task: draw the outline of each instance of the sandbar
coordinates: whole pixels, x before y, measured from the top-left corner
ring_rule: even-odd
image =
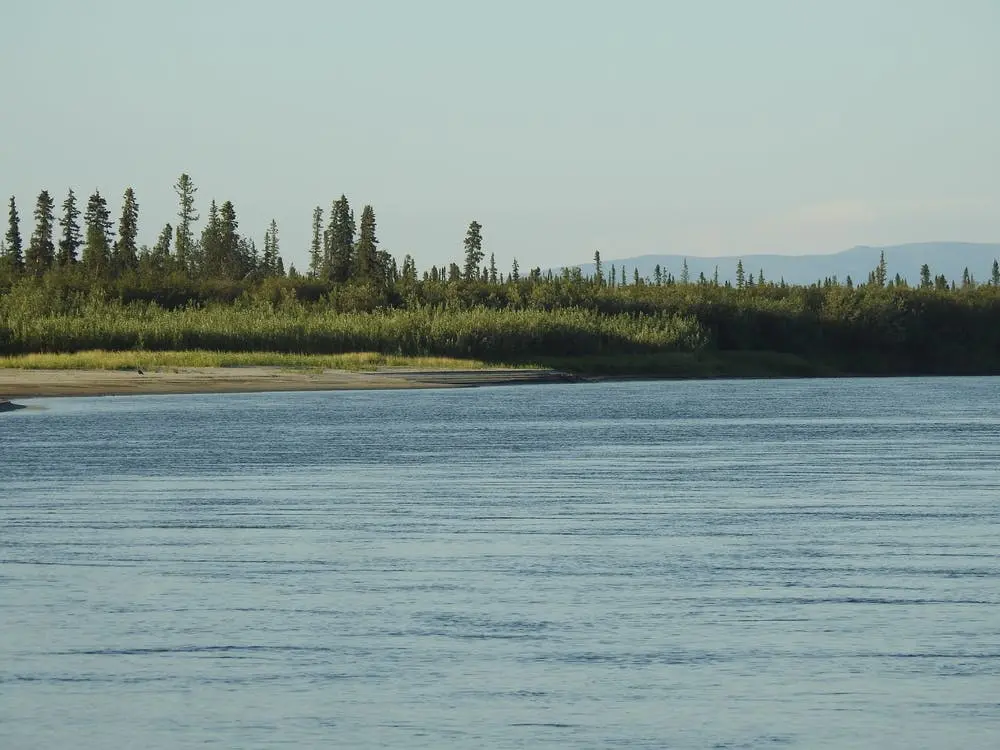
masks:
[[[16,398],[160,394],[226,393],[248,392],[470,387],[538,383],[570,382],[579,379],[572,375],[551,369],[418,370],[403,368],[389,368],[368,372],[337,370],[300,370],[262,366],[254,367],[174,368],[139,372],[114,370],[0,369],[0,402]]]

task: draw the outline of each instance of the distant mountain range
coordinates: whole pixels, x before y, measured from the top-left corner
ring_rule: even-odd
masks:
[[[676,278],[680,278],[682,266],[686,257],[691,281],[696,281],[701,273],[711,280],[717,266],[720,282],[735,281],[737,262],[742,259],[745,273],[756,278],[762,269],[766,280],[778,281],[783,278],[788,283],[807,284],[835,276],[843,283],[849,275],[855,283],[866,281],[870,272],[878,265],[881,252],[885,254],[890,279],[898,274],[913,284],[919,281],[921,265],[928,264],[933,277],[943,273],[948,280],[961,281],[965,268],[979,283],[990,280],[994,259],[1000,259],[1000,243],[928,242],[881,247],[860,246],[832,254],[795,256],[770,254],[718,257],[704,257],[673,255],[647,255],[622,259],[602,258],[605,275],[613,264],[619,272],[624,264],[630,283],[636,267],[641,276],[652,278],[657,264]],[[592,275],[595,270],[593,263],[579,265],[584,275]]]

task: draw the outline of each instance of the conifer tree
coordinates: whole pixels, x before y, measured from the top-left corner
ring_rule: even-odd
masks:
[[[494,253],[491,253],[489,263],[489,283],[495,286],[498,282],[498,276]]]
[[[357,245],[355,250],[357,277],[363,281],[382,281],[385,277],[385,270],[380,268],[381,262],[378,249],[378,241],[376,237],[376,222],[374,210],[371,205],[365,205],[362,211]]]
[[[183,172],[174,187],[179,200],[178,222],[176,232],[175,250],[178,264],[182,269],[191,266],[195,242],[192,226],[200,218],[194,207],[196,189],[190,176]]]
[[[464,241],[465,255],[465,259],[464,276],[466,280],[471,281],[475,280],[479,266],[485,256],[482,249],[482,225],[477,221],[473,220],[470,224]]]
[[[924,289],[932,288],[931,272],[928,264],[924,263],[921,267],[920,272],[920,287]]]
[[[327,260],[330,278],[334,281],[342,283],[348,281],[352,275],[354,255],[354,244],[356,228],[353,214],[346,196],[342,194],[340,198],[331,206],[331,214],[327,232]]]
[[[323,211],[320,206],[316,206],[313,211],[312,222],[312,239],[310,249],[309,277],[318,278],[322,276],[323,262],[323,249],[322,226]]]
[[[519,282],[520,278],[518,261],[515,257],[512,262],[512,267],[510,276],[510,280],[515,283]]]
[[[247,272],[246,264],[242,255],[240,237],[238,233],[238,222],[234,206],[231,201],[226,200],[219,209],[221,254],[220,263],[220,275],[226,278],[233,279],[241,277]]]
[[[991,280],[994,287],[1000,287],[1000,262],[996,258],[993,263],[992,270],[992,276]]]
[[[165,225],[152,249],[151,256],[152,264],[157,273],[162,273],[169,269],[171,245],[173,234],[173,228],[169,223]]]
[[[218,206],[214,198],[210,204],[206,223],[202,230],[199,250],[201,257],[202,270],[209,277],[221,275],[223,263],[223,248],[221,236],[222,232]]]
[[[888,278],[887,265],[884,252],[883,250],[880,254],[880,260],[878,265],[875,270],[873,280],[874,284],[880,287],[885,287]]]
[[[603,271],[600,251],[596,250],[594,254],[595,276],[595,282],[599,287],[604,285]]]
[[[688,284],[690,279],[689,269],[687,259],[684,257],[683,261],[680,280],[681,284]]]
[[[96,190],[89,198],[87,208],[84,215],[85,231],[85,242],[83,252],[83,262],[92,277],[104,274],[109,269],[112,234],[112,223],[106,201]]]
[[[663,278],[662,267],[658,262],[654,268],[654,276],[653,281],[656,286],[662,286]]]
[[[62,231],[57,258],[57,264],[62,267],[76,263],[78,259],[78,252],[83,243],[79,222],[80,212],[77,207],[75,194],[73,190],[69,189],[68,194],[62,205],[63,212],[60,222]]]
[[[7,262],[12,271],[19,272],[24,269],[23,246],[22,237],[20,233],[20,221],[16,206],[15,197],[11,196],[9,200],[9,212],[8,229],[5,236]]]
[[[354,221],[354,213],[345,195],[341,194],[340,198],[335,201],[330,211],[329,236],[329,255],[330,277],[335,281],[342,283],[350,279],[354,263],[354,235],[356,228]]]
[[[129,187],[124,191],[122,209],[118,227],[118,238],[114,245],[113,262],[116,271],[134,270],[138,266],[137,243],[139,207],[134,194],[133,188]]]
[[[745,285],[745,273],[741,258],[738,261],[736,273],[736,281],[737,289],[742,289]]]
[[[265,239],[263,256],[261,264],[261,269],[265,275],[271,276],[278,275],[280,252],[279,248],[278,227],[276,220],[272,219],[268,229],[265,234]]]
[[[25,257],[26,268],[31,274],[40,275],[52,267],[55,257],[55,247],[53,241],[54,215],[54,201],[45,189],[38,196],[34,212],[35,224],[35,229],[30,238]]]

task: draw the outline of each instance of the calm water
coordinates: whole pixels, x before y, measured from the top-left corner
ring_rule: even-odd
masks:
[[[0,748],[436,748],[993,748],[1000,747],[1000,379],[644,383],[528,386],[463,390],[55,399],[31,402],[39,408],[0,416]]]

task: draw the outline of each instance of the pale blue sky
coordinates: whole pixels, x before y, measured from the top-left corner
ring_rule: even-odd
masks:
[[[124,187],[134,186],[140,203],[142,240],[150,243],[176,210],[172,185],[183,170],[193,175],[203,215],[210,198],[234,201],[243,230],[260,241],[271,217],[279,222],[284,257],[304,267],[312,208],[346,193],[358,213],[365,202],[375,206],[382,245],[400,258],[410,251],[421,268],[460,259],[465,229],[472,218],[483,222],[486,247],[504,268],[515,255],[523,267],[586,262],[598,248],[607,259],[657,252],[699,255],[830,252],[851,246],[942,239],[1000,241],[1000,3],[995,0],[621,0],[617,2],[424,0],[420,2],[293,0],[278,3],[249,0],[33,0],[4,7],[0,70],[4,103],[0,126],[0,192],[17,196],[27,236],[34,197],[46,187],[60,203],[70,185],[84,198],[96,187],[108,196],[117,216]]]

